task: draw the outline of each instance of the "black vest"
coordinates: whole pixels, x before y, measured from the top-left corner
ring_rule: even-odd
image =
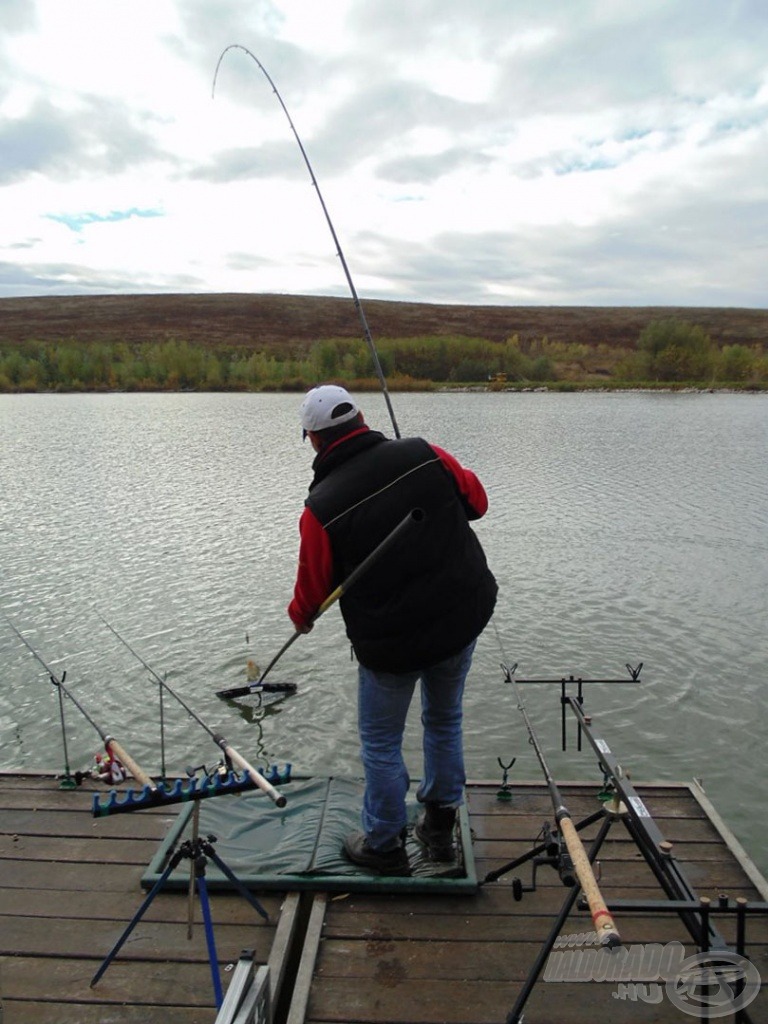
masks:
[[[306,503],[330,536],[336,586],[416,507],[425,511],[424,519],[412,525],[339,601],[350,639],[360,662],[373,670],[403,672],[426,668],[460,651],[483,631],[494,609],[497,587],[478,540],[467,519],[475,516],[465,503],[452,476],[429,445],[422,439],[387,440],[378,432],[370,431],[348,438],[314,461],[315,476]]]

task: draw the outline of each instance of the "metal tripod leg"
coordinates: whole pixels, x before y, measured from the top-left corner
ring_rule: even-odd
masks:
[[[102,976],[148,908],[184,855],[178,850],[171,859],[167,867],[151,890],[125,930],[103,962],[101,966],[94,976],[90,983],[90,988],[94,987]]]
[[[211,845],[204,842],[203,847],[204,851],[213,861],[219,869],[236,888],[240,893],[254,908],[262,917],[265,921],[269,922],[269,916],[265,909],[253,895],[234,874],[231,870],[218,855]]]
[[[269,920],[267,912],[221,859],[212,847],[216,837],[210,836],[205,840],[199,838],[184,842],[172,856],[168,865],[149,893],[125,930],[105,959],[90,983],[91,989],[95,986],[126,941],[133,930],[182,859],[189,858],[193,861],[196,886],[201,905],[215,998],[217,1009],[221,1006],[223,999],[208,893],[208,888],[205,875],[207,862],[209,857],[264,919]]]
[[[207,885],[205,877],[205,867],[204,858],[198,858],[196,865],[196,882],[200,900],[212,979],[216,1009],[220,1008],[223,1001],[223,995],[220,976],[218,968],[218,960],[209,903]]]

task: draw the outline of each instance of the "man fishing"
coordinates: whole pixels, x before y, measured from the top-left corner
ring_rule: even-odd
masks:
[[[476,640],[491,618],[498,588],[470,522],[485,515],[488,497],[478,478],[447,452],[419,438],[390,440],[368,427],[352,396],[342,387],[326,384],[308,392],[300,408],[301,425],[314,450],[313,478],[300,522],[299,567],[289,614],[297,630],[307,633],[325,597],[408,515],[418,509],[412,525],[339,602],[343,618],[359,664],[358,719],[366,786],[362,814],[363,830],[346,836],[343,849],[349,861],[386,875],[407,875],[410,869],[405,847],[406,797],[410,781],[401,748],[407,714],[417,681],[421,681],[424,771],[416,796],[425,809],[414,830],[432,860],[453,860],[453,834],[457,808],[462,804],[465,780],[462,739],[462,698]]]

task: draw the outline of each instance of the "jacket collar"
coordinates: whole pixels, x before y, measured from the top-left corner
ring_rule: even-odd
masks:
[[[336,467],[359,453],[368,449],[386,440],[384,435],[365,426],[358,429],[340,438],[320,451],[315,458],[312,465],[314,477],[309,490],[331,473]]]

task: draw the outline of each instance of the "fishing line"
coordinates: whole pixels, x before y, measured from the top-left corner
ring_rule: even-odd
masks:
[[[227,52],[233,49],[239,49],[254,61],[269,83],[286,117],[291,130],[295,138],[319,200],[339,258],[363,331],[382,390],[396,438],[401,438],[383,371],[361,302],[359,298],[343,251],[313,169],[303,144],[286,106],[274,82],[260,60],[246,47],[239,44],[229,44],[222,52],[217,62],[212,85],[212,98],[214,98],[217,79],[220,67]]]
[[[165,689],[212,738],[215,734],[204,721],[196,714],[170,685],[163,679],[157,673],[138,653],[114,628],[103,616],[99,615],[99,617],[103,623],[112,633],[137,659],[152,676],[156,680],[160,687]]]

